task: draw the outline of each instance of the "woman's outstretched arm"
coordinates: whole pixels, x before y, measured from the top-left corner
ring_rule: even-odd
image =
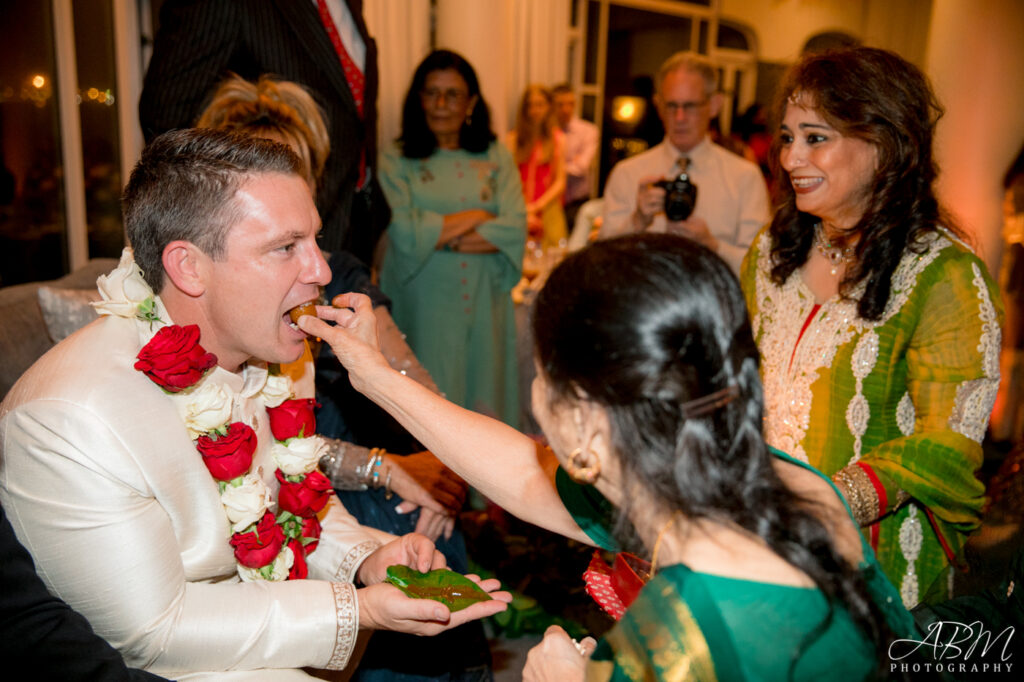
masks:
[[[306,332],[326,341],[349,372],[353,386],[388,412],[443,462],[498,505],[524,520],[565,536],[584,542],[590,542],[562,504],[554,485],[554,470],[549,461],[540,459],[535,441],[498,421],[455,405],[391,368],[378,349],[377,328],[370,300],[362,294],[342,294],[333,300],[335,307],[317,306],[318,318],[303,315],[298,324]]]

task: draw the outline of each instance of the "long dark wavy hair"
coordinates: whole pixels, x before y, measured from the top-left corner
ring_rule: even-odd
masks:
[[[738,527],[763,540],[772,551],[810,577],[833,606],[828,617],[804,643],[805,647],[830,625],[836,607],[845,609],[880,654],[891,633],[860,572],[839,554],[827,529],[810,510],[812,504],[793,493],[779,478],[761,432],[763,402],[758,356],[739,283],[727,265],[709,250],[688,239],[665,234],[639,234],[598,242],[568,257],[553,271],[537,298],[533,323],[538,361],[555,403],[570,404],[582,393],[606,410],[611,427],[612,446],[623,465],[623,490],[641,489],[665,509],[681,511],[689,521],[706,519]],[[732,386],[736,396],[729,403],[705,414],[686,417],[686,403]],[[623,495],[626,507],[618,510],[614,534],[622,546],[633,551],[643,549],[629,520],[631,495]]]
[[[855,257],[840,285],[840,294],[847,298],[862,281],[865,285],[857,303],[859,317],[872,321],[880,318],[890,297],[892,276],[906,248],[919,253],[925,248],[926,236],[937,231],[940,223],[962,238],[962,233],[939,205],[933,188],[939,170],[933,156],[933,135],[943,111],[922,71],[892,52],[870,47],[855,47],[808,54],[789,69],[775,97],[776,129],[783,118],[789,102],[811,107],[841,135],[862,139],[876,147],[879,166],[868,188],[865,213],[849,233],[862,235],[855,250]],[[773,282],[781,284],[808,260],[818,217],[798,211],[792,184],[782,179],[777,192],[775,213],[770,227]],[[775,177],[784,178],[785,174],[779,165],[780,139],[776,136],[771,159]]]
[[[426,56],[417,68],[404,101],[401,133],[397,140],[401,146],[403,155],[408,158],[428,158],[438,149],[437,138],[428,126],[420,95],[424,88],[427,77],[431,72],[454,69],[467,84],[469,97],[477,96],[477,101],[460,130],[459,143],[461,148],[474,153],[483,153],[496,138],[491,128],[489,109],[481,93],[478,79],[474,70],[467,60],[457,53],[447,50],[435,50]]]

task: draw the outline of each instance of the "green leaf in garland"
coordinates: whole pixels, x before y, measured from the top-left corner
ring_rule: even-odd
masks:
[[[137,307],[137,311],[136,317],[141,320],[149,322],[151,327],[155,323],[164,321],[159,316],[157,312],[155,298],[151,296],[141,302]]]
[[[443,604],[453,612],[466,608],[474,603],[491,599],[490,595],[469,578],[447,569],[437,569],[424,574],[401,564],[388,567],[386,581],[397,587],[409,597],[432,599]]]

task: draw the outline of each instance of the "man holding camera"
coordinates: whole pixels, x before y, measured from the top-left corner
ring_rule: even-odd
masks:
[[[600,237],[605,238],[644,230],[681,234],[699,242],[718,253],[737,273],[743,258],[755,235],[769,218],[767,190],[761,173],[757,166],[713,143],[708,136],[709,123],[721,110],[722,98],[717,91],[718,71],[706,57],[680,51],[668,58],[660,68],[655,103],[667,134],[662,143],[636,156],[621,161],[611,171],[604,192],[604,214]]]

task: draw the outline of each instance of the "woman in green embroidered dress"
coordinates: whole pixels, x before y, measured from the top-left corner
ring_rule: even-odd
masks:
[[[932,139],[941,110],[924,75],[907,61],[885,50],[859,47],[806,56],[789,71],[778,94],[779,129],[773,158],[782,175],[773,222],[754,241],[741,275],[760,352],[766,399],[765,437],[769,444],[809,463],[834,479],[907,607],[949,596],[955,564],[969,533],[978,526],[985,492],[975,474],[982,462],[981,444],[998,384],[999,294],[984,265],[964,243],[936,200]]]
[[[651,557],[653,576],[601,643],[585,640],[579,652],[562,629],[553,626],[528,658],[525,680],[821,680],[861,680],[888,674],[887,646],[895,636],[912,636],[913,620],[878,567],[836,489],[815,470],[767,447],[761,435],[762,399],[757,356],[740,288],[728,265],[706,248],[676,235],[643,234],[599,242],[569,257],[554,270],[535,302],[536,376],[532,406],[552,449],[539,454],[533,440],[492,419],[456,407],[391,369],[376,349],[375,329],[366,298],[352,293],[334,299],[339,308],[318,308],[320,319],[302,317],[302,329],[326,340],[349,370],[355,387],[388,410],[438,457],[502,507],[528,521],[582,542]]]

